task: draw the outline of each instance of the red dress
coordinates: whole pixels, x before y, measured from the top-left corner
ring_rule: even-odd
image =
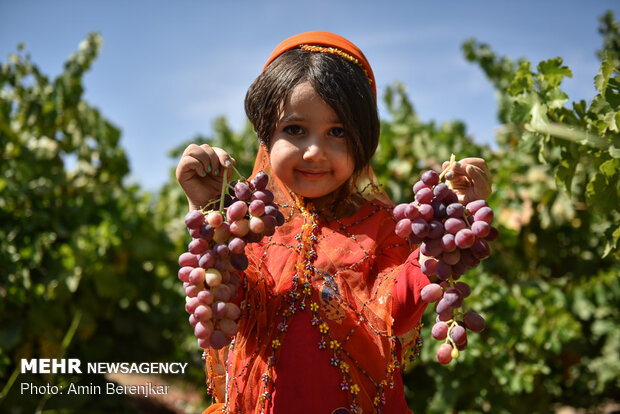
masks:
[[[208,382],[218,402],[205,412],[266,413],[409,413],[405,400],[400,367],[401,345],[397,337],[416,327],[426,306],[419,298],[419,292],[429,281],[421,272],[416,259],[417,251],[412,254],[408,243],[394,234],[395,223],[389,205],[376,200],[364,204],[353,216],[325,222],[299,204],[301,214],[293,214],[274,236],[247,249],[250,265],[246,272],[246,289],[239,332],[227,356],[227,369],[222,371],[223,354],[208,349],[207,366]]]

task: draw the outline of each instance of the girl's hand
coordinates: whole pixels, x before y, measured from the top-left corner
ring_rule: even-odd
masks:
[[[183,153],[176,170],[176,177],[184,192],[188,200],[190,209],[198,209],[220,194],[221,190],[224,168],[230,169],[236,162],[227,152],[220,148],[212,147],[206,144],[199,146],[195,144],[190,144]]]
[[[486,162],[481,158],[475,158],[464,158],[453,165],[450,170],[451,174],[446,174],[446,179],[451,180],[453,189],[457,195],[461,203],[465,205],[469,202],[480,199],[487,199],[491,193],[491,182],[488,168]],[[442,164],[442,171],[449,166],[449,162],[447,161]]]

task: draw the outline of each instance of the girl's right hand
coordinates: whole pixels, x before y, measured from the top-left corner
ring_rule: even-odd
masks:
[[[221,190],[224,168],[230,169],[235,165],[235,161],[227,152],[220,148],[214,147],[204,144],[199,146],[195,144],[190,144],[184,151],[176,169],[176,177],[184,192],[188,200],[190,209],[198,209],[220,194]]]

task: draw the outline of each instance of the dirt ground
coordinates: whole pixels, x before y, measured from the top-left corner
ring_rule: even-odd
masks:
[[[206,394],[206,387],[200,390],[192,385],[158,376],[154,376],[130,374],[108,374],[106,378],[120,385],[143,385],[149,382],[155,387],[159,385],[168,386],[168,392],[160,395],[155,394],[149,395],[147,399],[142,396],[137,396],[133,398],[135,404],[144,414],[200,414],[207,406],[208,402],[208,398]]]

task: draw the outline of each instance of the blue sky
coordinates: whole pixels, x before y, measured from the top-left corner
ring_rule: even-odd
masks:
[[[123,131],[121,143],[130,159],[133,180],[148,190],[155,190],[169,178],[169,169],[177,163],[166,155],[170,149],[199,133],[209,135],[216,116],[225,115],[236,129],[244,123],[243,99],[248,86],[258,74],[272,49],[286,37],[306,30],[328,30],[347,37],[362,49],[373,67],[380,96],[386,87],[396,81],[404,82],[421,120],[441,122],[459,119],[466,123],[470,134],[479,142],[493,143],[496,124],[494,90],[477,67],[464,60],[460,47],[470,36],[490,44],[496,53],[514,58],[524,57],[535,63],[560,55],[573,72],[573,77],[562,85],[572,100],[589,99],[594,95],[593,80],[599,65],[594,52],[603,44],[598,31],[598,17],[611,8],[620,19],[620,2],[597,0],[581,1],[507,0],[381,1],[210,1],[114,0],[68,1],[0,0],[0,63],[23,41],[34,62],[52,77],[61,72],[63,63],[90,31],[99,31],[103,38],[103,47],[99,57],[85,78],[85,98]]]

